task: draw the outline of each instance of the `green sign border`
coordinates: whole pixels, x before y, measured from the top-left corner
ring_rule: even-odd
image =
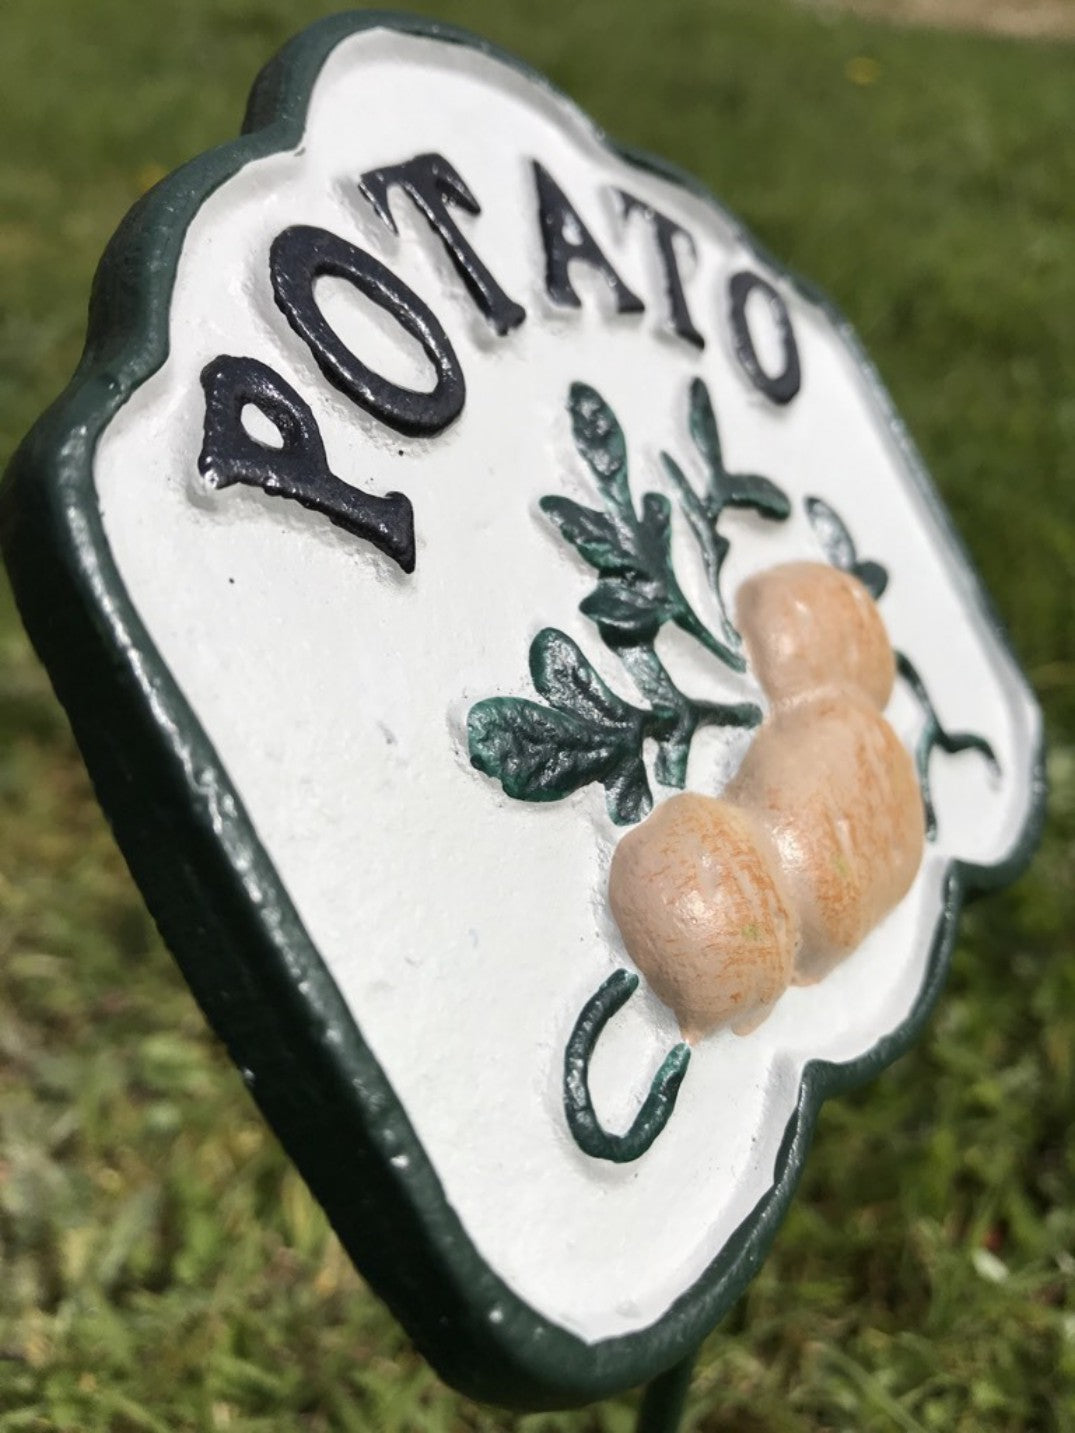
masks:
[[[147,194],[125,219],[102,259],[93,287],[86,350],[71,383],[17,450],[0,491],[0,540],[22,616],[64,706],[120,846],[157,922],[205,1013],[362,1272],[446,1381],[473,1397],[517,1408],[542,1409],[590,1401],[649,1379],[690,1354],[734,1301],[762,1262],[799,1179],[819,1108],[826,1097],[869,1078],[906,1050],[922,1027],[943,983],[964,895],[1014,879],[1036,843],[1044,815],[1044,752],[1036,752],[1034,806],[1011,859],[992,868],[953,862],[923,988],[907,1020],[860,1059],[847,1064],[809,1063],[777,1158],[775,1183],[694,1285],[652,1327],[589,1345],[532,1310],[485,1264],[448,1201],[424,1148],[305,930],[210,743],[142,625],[112,560],[96,499],[92,465],[97,439],[118,409],[167,360],[170,295],[186,230],[207,198],[246,164],[300,143],[311,90],[331,50],[353,33],[378,26],[473,48],[551,89],[546,80],[512,57],[461,30],[398,14],[356,11],[317,22],[292,40],[259,76],[252,93],[241,138],[191,161]],[[842,316],[816,291],[789,274],[789,282],[827,313],[858,362],[911,472],[954,547],[970,562],[881,384]],[[600,136],[612,152],[723,209],[694,180],[658,160],[622,149]],[[1005,644],[999,623],[979,586],[976,599]],[[740,237],[770,266],[781,269],[739,228]]]

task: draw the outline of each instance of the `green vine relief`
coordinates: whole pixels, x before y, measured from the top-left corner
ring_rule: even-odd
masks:
[[[545,496],[539,504],[562,536],[597,573],[597,584],[579,607],[596,625],[602,641],[617,656],[648,706],[634,707],[606,686],[575,642],[558,630],[546,627],[530,645],[530,671],[534,687],[546,704],[519,697],[489,698],[474,705],[467,718],[471,764],[499,781],[508,796],[527,801],[556,801],[594,781],[604,786],[610,818],[621,826],[643,819],[653,804],[642,748],[648,738],[656,743],[655,777],[663,786],[684,787],[691,742],[700,726],[751,728],[761,721],[762,712],[755,702],[715,703],[697,700],[680,691],[664,666],[654,646],[662,627],[671,621],[733,673],[746,672],[741,640],[727,614],[721,590],[721,570],[730,545],[717,526],[726,507],[746,507],[771,520],[785,520],[791,509],[786,495],[772,481],[754,474],[729,474],[724,467],[716,419],[705,383],[695,378],[689,394],[689,430],[705,467],[706,483],[699,493],[670,454],[660,455],[701,556],[721,624],[716,636],[692,608],[677,579],[671,555],[671,504],[663,494],[645,492],[638,512],[630,489],[626,440],[613,411],[595,390],[580,382],[571,386],[568,405],[576,448],[592,475],[604,509],[591,509],[562,496]]]

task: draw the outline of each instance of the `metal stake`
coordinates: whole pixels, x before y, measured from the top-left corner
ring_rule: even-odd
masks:
[[[635,1433],[676,1433],[680,1427],[697,1353],[694,1352],[649,1383],[645,1390]]]

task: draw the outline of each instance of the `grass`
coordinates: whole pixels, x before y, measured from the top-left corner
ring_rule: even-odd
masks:
[[[703,1350],[687,1424],[714,1433],[802,1433],[811,1430],[1075,1430],[1075,1150],[1068,1133],[1075,1104],[1075,482],[1075,154],[1071,48],[882,27],[775,0],[545,1],[440,0],[436,14],[483,31],[546,71],[620,138],[666,155],[704,178],[780,256],[831,292],[863,336],[956,516],[1044,703],[1050,736],[1051,812],[1042,852],[1021,884],[968,912],[947,993],[920,1046],[869,1087],[826,1108],[798,1200],[760,1276]],[[0,603],[0,1431],[271,1430],[627,1430],[632,1396],[579,1413],[516,1420],[463,1402],[440,1385],[363,1287],[258,1116],[161,947],[103,824],[60,713],[3,593]],[[86,294],[96,258],[123,212],[159,173],[235,132],[254,71],[291,31],[332,7],[301,0],[189,0],[166,11],[121,0],[41,0],[0,12],[5,145],[0,167],[0,460],[64,381],[79,354]]]

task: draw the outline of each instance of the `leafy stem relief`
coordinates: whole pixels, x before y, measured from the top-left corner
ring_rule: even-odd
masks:
[[[591,470],[606,509],[605,514],[558,496],[544,496],[539,505],[557,526],[561,534],[599,574],[596,588],[580,605],[580,610],[596,623],[605,643],[612,648],[653,642],[664,622],[672,621],[722,661],[740,671],[746,667],[742,659],[709,631],[685,598],[673,568],[670,549],[671,504],[665,496],[650,492],[643,494],[640,517],[636,513],[628,481],[626,446],[623,432],[612,411],[595,390],[577,382],[570,388],[569,409],[576,448]]]
[[[608,688],[573,641],[562,632],[547,627],[536,636],[531,646],[529,661],[533,685],[549,705],[514,697],[489,698],[473,705],[468,716],[468,736],[472,765],[501,781],[505,793],[516,799],[545,802],[561,799],[586,784],[598,782],[605,787],[609,815],[618,825],[636,822],[650,812],[652,799],[641,751],[646,736],[661,737],[674,726],[675,714],[660,707],[647,711],[628,704]]]
[[[717,523],[727,507],[747,508],[770,520],[784,521],[792,508],[786,494],[767,478],[754,474],[731,474],[724,467],[718,427],[707,387],[699,377],[691,383],[689,406],[690,433],[706,467],[707,481],[702,494],[697,493],[679,465],[666,451],[661,454],[664,468],[677,490],[682,509],[700,549],[707,576],[721,617],[723,642],[731,653],[729,664],[740,670],[746,669],[741,653],[741,640],[727,614],[720,583],[722,568],[730,548],[729,540],[717,530]]]
[[[654,775],[663,786],[684,787],[692,738],[701,726],[750,728],[761,723],[762,711],[755,702],[717,703],[694,700],[678,688],[654,648],[661,628],[671,621],[732,672],[746,672],[741,640],[727,614],[720,587],[721,570],[730,546],[717,523],[727,507],[749,508],[771,520],[784,520],[791,510],[786,494],[768,479],[752,474],[730,474],[724,467],[716,419],[705,383],[696,378],[690,388],[689,429],[706,469],[705,487],[697,492],[670,454],[661,457],[698,547],[721,622],[716,636],[692,608],[677,578],[671,555],[671,502],[660,493],[645,492],[638,511],[630,489],[626,440],[615,414],[597,391],[581,382],[570,386],[568,405],[575,445],[595,481],[603,511],[554,494],[539,503],[564,540],[598,573],[596,586],[579,607],[595,624],[604,643],[618,657],[649,707],[635,707],[610,690],[572,639],[550,627],[537,634],[530,649],[530,669],[534,687],[549,705],[514,696],[478,701],[467,718],[471,764],[500,781],[507,795],[527,801],[555,801],[594,781],[604,786],[610,818],[619,825],[641,820],[653,806],[642,748],[648,738],[658,744]]]

